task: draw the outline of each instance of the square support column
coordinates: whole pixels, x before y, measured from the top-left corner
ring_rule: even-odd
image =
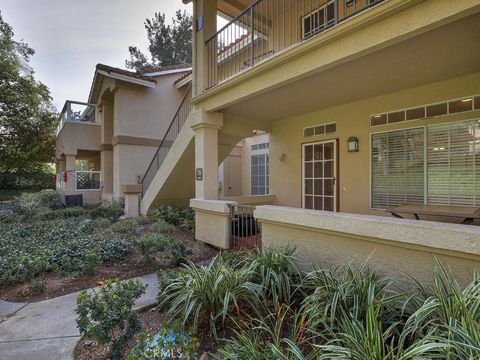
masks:
[[[191,126],[195,133],[195,199],[214,200],[218,199],[218,167],[219,163],[218,158],[218,131],[223,125],[223,115],[218,113],[210,113],[200,110],[191,114],[192,120]]]
[[[74,193],[75,191],[76,175],[75,170],[75,159],[76,155],[74,154],[65,154],[65,170],[67,173],[67,180],[65,184],[65,194],[69,195]]]
[[[142,190],[141,184],[130,184],[128,185],[123,185],[122,189],[125,197],[125,216],[128,218],[138,217],[139,213],[139,195]]]
[[[216,67],[218,64],[208,64],[208,50],[206,44],[206,40],[211,36],[217,32],[217,0],[195,0],[193,3],[193,25],[194,23],[193,35],[193,96],[200,94],[204,91],[208,84],[208,65]]]

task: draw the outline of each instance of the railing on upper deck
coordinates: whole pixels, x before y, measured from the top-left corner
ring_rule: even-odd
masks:
[[[207,67],[207,89],[247,69],[272,56],[280,51],[320,33],[359,13],[385,0],[257,0],[249,6],[207,40],[206,44],[208,56]]]
[[[166,157],[171,147],[184,125],[192,109],[192,105],[190,101],[192,94],[192,86],[190,84],[184,97],[171,122],[158,148],[141,181],[142,187],[142,197],[146,191]]]
[[[97,123],[96,114],[96,106],[93,104],[86,103],[74,101],[66,101],[59,118],[59,122],[56,131],[57,137],[63,127],[67,122],[89,123]]]

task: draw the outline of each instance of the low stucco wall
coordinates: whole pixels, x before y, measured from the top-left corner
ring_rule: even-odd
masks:
[[[102,200],[102,194],[101,190],[87,190],[81,191],[77,190],[71,193],[67,194],[64,190],[58,189],[57,190],[57,191],[60,195],[62,199],[63,203],[65,195],[77,195],[82,194],[83,196],[83,204],[86,205],[92,205],[98,203]]]
[[[233,202],[218,200],[207,200],[193,199],[189,202],[191,207],[195,212],[195,239],[204,242],[221,249],[229,249],[230,222],[229,217],[230,211],[229,204],[236,204]]]
[[[314,265],[329,267],[337,267],[349,263],[358,264],[369,258],[369,266],[377,270],[383,275],[399,279],[406,283],[407,274],[424,283],[431,283],[435,255],[450,267],[461,284],[465,284],[471,280],[473,272],[480,267],[480,227],[475,226],[437,223],[424,221],[385,218],[376,216],[324,212],[293,208],[270,206],[258,206],[254,215],[262,223],[262,243],[264,248],[283,245],[289,243],[296,247],[301,266],[306,269]]]

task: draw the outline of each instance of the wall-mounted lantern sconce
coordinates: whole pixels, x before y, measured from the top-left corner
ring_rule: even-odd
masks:
[[[347,145],[348,152],[358,152],[359,148],[358,147],[358,138],[352,136],[348,138]]]

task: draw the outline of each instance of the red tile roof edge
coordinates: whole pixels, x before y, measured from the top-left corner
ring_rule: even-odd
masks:
[[[99,70],[104,71],[110,73],[114,73],[134,78],[154,83],[157,84],[156,80],[155,80],[148,76],[143,75],[143,74],[138,72],[134,72],[114,67],[99,63],[99,64],[96,65],[96,70]]]

